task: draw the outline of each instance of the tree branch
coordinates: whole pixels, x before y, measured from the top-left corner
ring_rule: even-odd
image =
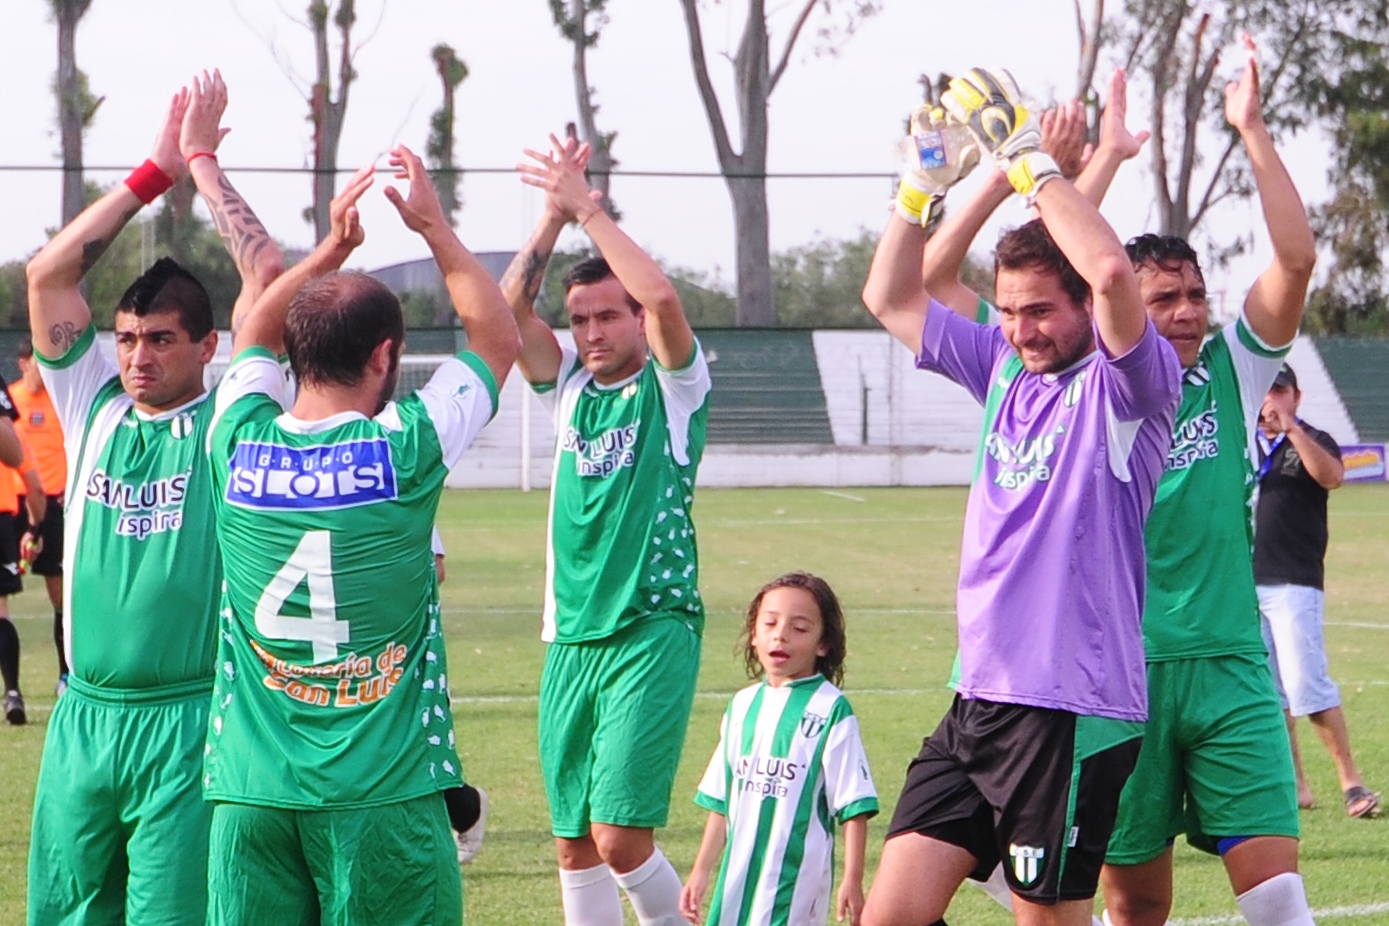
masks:
[[[777,65],[772,69],[768,91],[768,97],[775,88],[789,63],[790,56],[806,23],[813,11],[818,0],[807,0],[797,17]]]
[[[729,137],[724,116],[716,93],[709,76],[696,0],[679,0],[683,11],[688,35],[694,75],[703,106],[709,123],[719,162],[724,173],[733,173],[740,167],[740,156],[734,152]]]

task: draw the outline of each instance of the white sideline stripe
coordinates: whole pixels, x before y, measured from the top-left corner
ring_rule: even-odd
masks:
[[[455,696],[451,698],[451,704],[513,704],[538,702],[538,695],[481,695],[479,696]],[[943,692],[949,690],[943,685],[937,688],[915,688],[909,689],[887,688],[855,688],[850,693],[856,697],[868,695],[903,696],[912,696]],[[733,696],[734,691],[724,692],[705,691],[694,694],[697,700],[726,700]]]
[[[1389,624],[1368,622],[1352,622],[1324,621],[1324,625],[1329,626],[1348,627],[1366,629],[1389,630]]]
[[[1356,918],[1389,912],[1389,903],[1382,903],[1345,906],[1317,909],[1310,911],[1314,920],[1337,918]],[[1170,926],[1232,926],[1246,922],[1242,915],[1235,915],[1182,918],[1180,917],[1169,919]]]
[[[865,498],[842,492],[830,490],[822,490],[822,494],[861,503],[866,501]]]

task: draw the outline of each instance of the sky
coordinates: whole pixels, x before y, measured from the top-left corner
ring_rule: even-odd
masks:
[[[883,12],[867,21],[833,54],[816,54],[812,21],[771,101],[770,171],[876,173],[881,177],[823,180],[775,179],[768,182],[774,250],[882,227],[891,195],[892,150],[905,116],[920,100],[919,76],[983,65],[1009,67],[1029,96],[1046,101],[1072,92],[1077,55],[1071,0],[1034,0],[1024,22],[1012,0],[975,0],[970,4],[886,0]],[[462,166],[503,171],[466,175],[458,234],[475,251],[515,250],[539,217],[540,197],[510,173],[525,147],[537,147],[575,117],[570,48],[554,29],[546,0],[358,0],[357,55],[339,161],[347,169],[374,161],[398,141],[421,151],[442,92],[428,52],[437,42],[451,43],[472,72],[458,90],[456,159]],[[118,169],[88,175],[109,185],[146,157],[170,95],[200,69],[220,67],[231,93],[220,163],[275,237],[288,246],[310,247],[314,233],[301,214],[311,199],[308,175],[252,173],[249,168],[301,168],[311,162],[305,93],[312,71],[312,35],[299,21],[306,0],[94,0],[77,33],[77,60],[103,102],[86,140],[85,162]],[[681,10],[677,0],[609,0],[611,21],[589,58],[590,83],[597,89],[599,129],[619,132],[614,149],[621,170],[717,173],[716,156],[694,82]],[[666,262],[733,279],[734,254],[731,206],[722,179],[616,177],[611,188],[629,234]],[[0,13],[1,165],[50,166],[60,163],[51,84],[56,64],[56,29],[47,0],[6,0]],[[0,226],[0,261],[22,258],[40,246],[60,216],[59,174],[55,171],[2,170],[0,185],[7,212]],[[370,268],[427,255],[421,239],[404,229],[379,190],[371,190],[362,208],[367,240],[348,265]],[[1147,153],[1123,169],[1103,210],[1123,239],[1154,224]],[[731,55],[738,38],[737,0],[703,8],[709,67],[733,122]],[[1325,141],[1308,135],[1286,146],[1288,166],[1309,205],[1327,198]],[[1212,290],[1243,293],[1269,259],[1262,232],[1254,255],[1211,277]],[[1211,228],[1232,236],[1262,224],[1255,205],[1222,207]],[[975,245],[986,256],[1000,228],[1026,219],[1016,200],[1002,209]],[[772,2],[775,54],[798,2]],[[1141,128],[1145,104],[1132,101],[1130,125]],[[1097,81],[1103,85],[1114,63],[1102,56]]]

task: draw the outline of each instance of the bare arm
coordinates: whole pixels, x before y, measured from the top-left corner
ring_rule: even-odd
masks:
[[[1126,253],[1116,234],[1091,203],[1073,186],[1059,177],[1039,188],[1035,201],[1043,222],[1059,248],[1092,290],[1095,323],[1105,347],[1112,356],[1123,356],[1140,341],[1146,329],[1147,319],[1141,299],[1137,279]]]
[[[694,346],[694,336],[673,285],[653,259],[616,225],[591,195],[583,174],[583,166],[587,158],[586,146],[574,147],[551,135],[552,151],[549,155],[529,150],[525,152],[540,165],[521,165],[523,182],[546,190],[549,198],[567,215],[580,223],[626,290],[646,311],[646,337],[652,356],[666,369],[681,369],[690,361]]]
[[[31,459],[26,458],[24,466],[21,470],[21,476],[25,485],[25,502],[28,512],[32,532],[37,532],[39,524],[43,521],[47,510],[47,497],[43,490],[38,470]]]
[[[81,279],[104,253],[129,221],[142,209],[144,204],[123,182],[85,210],[50,240],[28,264],[27,271],[32,342],[37,353],[50,359],[62,357],[91,322],[91,313],[79,289]],[[182,88],[171,101],[150,159],[173,181],[187,170],[178,147],[179,128],[188,103],[188,91]]]
[[[960,280],[960,272],[968,255],[969,249],[990,217],[1014,192],[1005,174],[998,169],[991,169],[985,183],[958,209],[951,211],[925,245],[922,266],[922,281],[927,291],[939,302],[965,318],[975,319],[980,296]]]
[[[531,237],[513,259],[500,282],[500,288],[511,309],[519,331],[520,347],[517,362],[523,376],[528,382],[537,384],[554,383],[558,378],[561,355],[560,347],[550,326],[537,316],[533,307],[544,280],[545,272],[559,235],[567,221],[566,217],[552,207],[548,196],[545,212]]]
[[[727,836],[727,819],[722,813],[710,812],[692,871],[681,892],[680,901],[681,914],[697,925],[700,921],[700,913],[704,897],[707,892],[713,871],[723,854]]]
[[[288,309],[296,293],[311,280],[340,268],[347,258],[364,240],[365,235],[361,226],[356,203],[375,178],[373,168],[369,165],[358,171],[330,204],[331,225],[329,234],[307,257],[274,279],[255,302],[244,314],[240,327],[233,333],[233,356],[250,346],[263,346],[277,355],[283,353],[283,332]]]
[[[930,298],[922,285],[921,272],[927,232],[917,224],[905,220],[894,212],[878,243],[862,295],[863,302],[886,330],[915,354],[920,352],[922,334]]]
[[[234,339],[247,314],[268,285],[285,269],[282,256],[263,225],[223,172],[215,157],[203,156],[215,152],[228,130],[220,127],[220,120],[227,104],[227,89],[218,70],[193,80],[189,106],[181,127],[180,148],[194,182],[208,207],[219,235],[235,264],[241,280],[241,289],[232,310],[231,325]]]
[[[842,922],[847,912],[851,926],[858,926],[864,903],[863,882],[868,815],[862,814],[850,819],[843,824],[844,844],[844,872],[837,894],[838,916]]]
[[[25,447],[18,433],[11,420],[7,418],[0,418],[0,463],[18,470],[24,463],[26,454]]]
[[[1285,432],[1288,440],[1297,451],[1307,472],[1320,485],[1329,491],[1340,487],[1344,480],[1344,464],[1340,458],[1326,449],[1304,430],[1300,423],[1294,420]]]
[[[1297,335],[1316,258],[1315,242],[1301,198],[1279,155],[1263,119],[1257,66],[1253,56],[1256,47],[1247,35],[1243,37],[1251,55],[1239,82],[1226,86],[1226,116],[1231,125],[1238,130],[1247,149],[1274,252],[1273,262],[1260,276],[1246,298],[1244,312],[1252,331],[1264,342],[1277,347],[1291,343]]]
[[[409,228],[422,236],[430,248],[443,276],[457,314],[467,334],[469,349],[486,363],[500,389],[517,357],[519,346],[519,335],[510,307],[488,272],[463,245],[445,219],[435,191],[422,160],[405,146],[398,146],[391,151],[390,164],[397,169],[396,178],[409,180],[408,198],[393,187],[387,187],[385,193]]]
[[[1127,100],[1127,83],[1124,69],[1117,69],[1111,77],[1108,97],[1102,118],[1100,139],[1093,155],[1075,182],[1077,189],[1098,208],[1102,202],[1120,166],[1137,155],[1151,135],[1145,129],[1133,135],[1126,126]]]

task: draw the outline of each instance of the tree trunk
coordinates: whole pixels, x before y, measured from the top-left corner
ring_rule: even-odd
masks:
[[[62,194],[62,223],[64,227],[85,208],[83,165],[83,152],[84,108],[75,53],[75,36],[78,22],[87,9],[87,3],[58,2],[53,5],[58,27],[58,66],[56,86],[58,101],[63,173]]]
[[[331,231],[330,209],[336,186],[337,155],[351,81],[355,78],[351,65],[350,31],[355,20],[354,0],[341,0],[333,19],[341,34],[337,100],[333,100],[328,41],[329,12],[326,0],[314,0],[309,4],[308,15],[314,35],[317,80],[313,87],[310,103],[314,132],[313,215],[316,239],[322,241]]]
[[[773,327],[776,323],[769,239],[769,217],[765,177],[760,176],[728,177],[727,183],[734,211],[737,278],[736,324],[740,327]]]

